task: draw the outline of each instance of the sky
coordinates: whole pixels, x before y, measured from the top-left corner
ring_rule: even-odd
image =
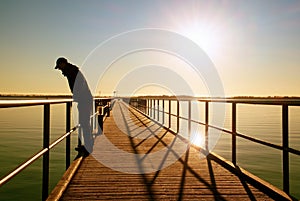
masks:
[[[98,0],[32,1],[0,0],[0,66],[1,70],[0,79],[0,93],[27,94],[70,94],[67,82],[60,72],[54,69],[56,59],[61,56],[65,57],[71,62],[84,70],[92,58],[105,59],[105,54],[100,55],[99,45],[110,43],[110,48],[106,51],[113,53],[131,44],[127,43],[111,44],[111,39],[134,30],[161,29],[184,36],[198,45],[213,63],[224,90],[224,96],[300,96],[300,1],[279,1],[275,0],[255,1],[235,1],[225,0],[209,1],[189,0],[185,1],[155,0],[151,1],[121,0],[110,1]],[[191,70],[188,64],[178,60],[179,57],[164,52],[160,53],[145,51],[141,53],[135,53],[126,55],[102,74],[95,73],[99,77],[97,86],[91,86],[94,94],[111,95],[116,91],[121,94],[127,79],[134,79],[132,72],[147,72],[152,64],[160,67],[161,73],[173,70],[178,73],[171,78],[177,79],[177,74],[183,75],[181,79],[195,90],[195,95],[207,95],[211,90],[206,81],[200,78],[198,84],[193,77],[185,74]],[[152,86],[144,84],[131,89],[133,95],[141,91],[145,94],[173,93],[171,89],[155,82],[154,79]],[[153,40],[150,35],[141,40]],[[117,88],[119,83],[123,83],[123,88]],[[112,59],[117,59],[121,54]],[[153,67],[154,72],[158,69]]]

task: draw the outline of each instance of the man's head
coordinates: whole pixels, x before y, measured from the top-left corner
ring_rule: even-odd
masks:
[[[62,70],[68,63],[67,59],[62,57],[61,57],[57,59],[55,69],[57,69]]]

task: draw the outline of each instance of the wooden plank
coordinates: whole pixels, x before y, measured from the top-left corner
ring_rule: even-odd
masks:
[[[200,158],[199,151],[191,147],[172,164],[161,170],[140,174],[126,173],[106,166],[101,163],[111,162],[114,168],[122,168],[132,170],[138,166],[143,169],[144,163],[139,164],[126,161],[126,156],[122,156],[119,161],[113,162],[115,158],[103,158],[97,160],[96,154],[109,155],[114,150],[103,150],[100,152],[96,147],[93,154],[86,157],[61,198],[61,200],[168,200],[273,200],[273,199],[237,176],[209,158]],[[124,116],[127,124],[122,124],[121,112],[127,110],[127,107],[121,103],[116,103],[114,107],[116,112],[111,112],[111,117],[107,118],[104,127],[104,134],[111,143],[124,152],[138,154],[144,154],[155,153],[166,147],[169,151],[159,160],[156,158],[150,158],[154,162],[165,162],[162,159],[170,160],[178,153],[173,150],[171,144],[176,140],[180,140],[173,134],[153,123],[131,108],[128,112],[130,114]],[[138,135],[149,136],[148,138],[142,139],[131,137]],[[130,131],[130,135],[125,135],[122,129],[126,129]],[[95,146],[99,146],[100,142],[96,138]],[[137,125],[142,129],[136,129]],[[119,125],[116,125],[116,120]]]
[[[62,178],[58,183],[55,188],[54,188],[49,196],[48,195],[47,201],[55,201],[59,200],[65,190],[66,190],[67,186],[70,182],[72,178],[76,172],[80,165],[82,161],[83,157],[80,157],[73,161],[73,162],[64,174]]]

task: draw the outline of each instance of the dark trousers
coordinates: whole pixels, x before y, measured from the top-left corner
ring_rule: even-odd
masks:
[[[87,101],[85,102],[80,102],[78,103],[79,121],[80,127],[82,130],[83,135],[83,139],[80,139],[82,144],[83,144],[87,151],[91,153],[93,150],[93,146],[94,142],[92,134],[91,123],[90,124],[91,120],[90,117],[92,113],[92,101]]]

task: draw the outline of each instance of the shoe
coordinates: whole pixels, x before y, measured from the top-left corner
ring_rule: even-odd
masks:
[[[85,150],[85,151],[82,152],[82,155],[85,157],[89,156],[90,153],[89,152]]]
[[[75,150],[79,152],[81,152],[85,150],[84,146],[77,146],[79,147],[75,147]]]
[[[78,146],[80,147],[76,147],[75,150],[78,151],[78,155],[86,157],[87,155],[88,157],[90,153],[88,152],[84,146]]]

